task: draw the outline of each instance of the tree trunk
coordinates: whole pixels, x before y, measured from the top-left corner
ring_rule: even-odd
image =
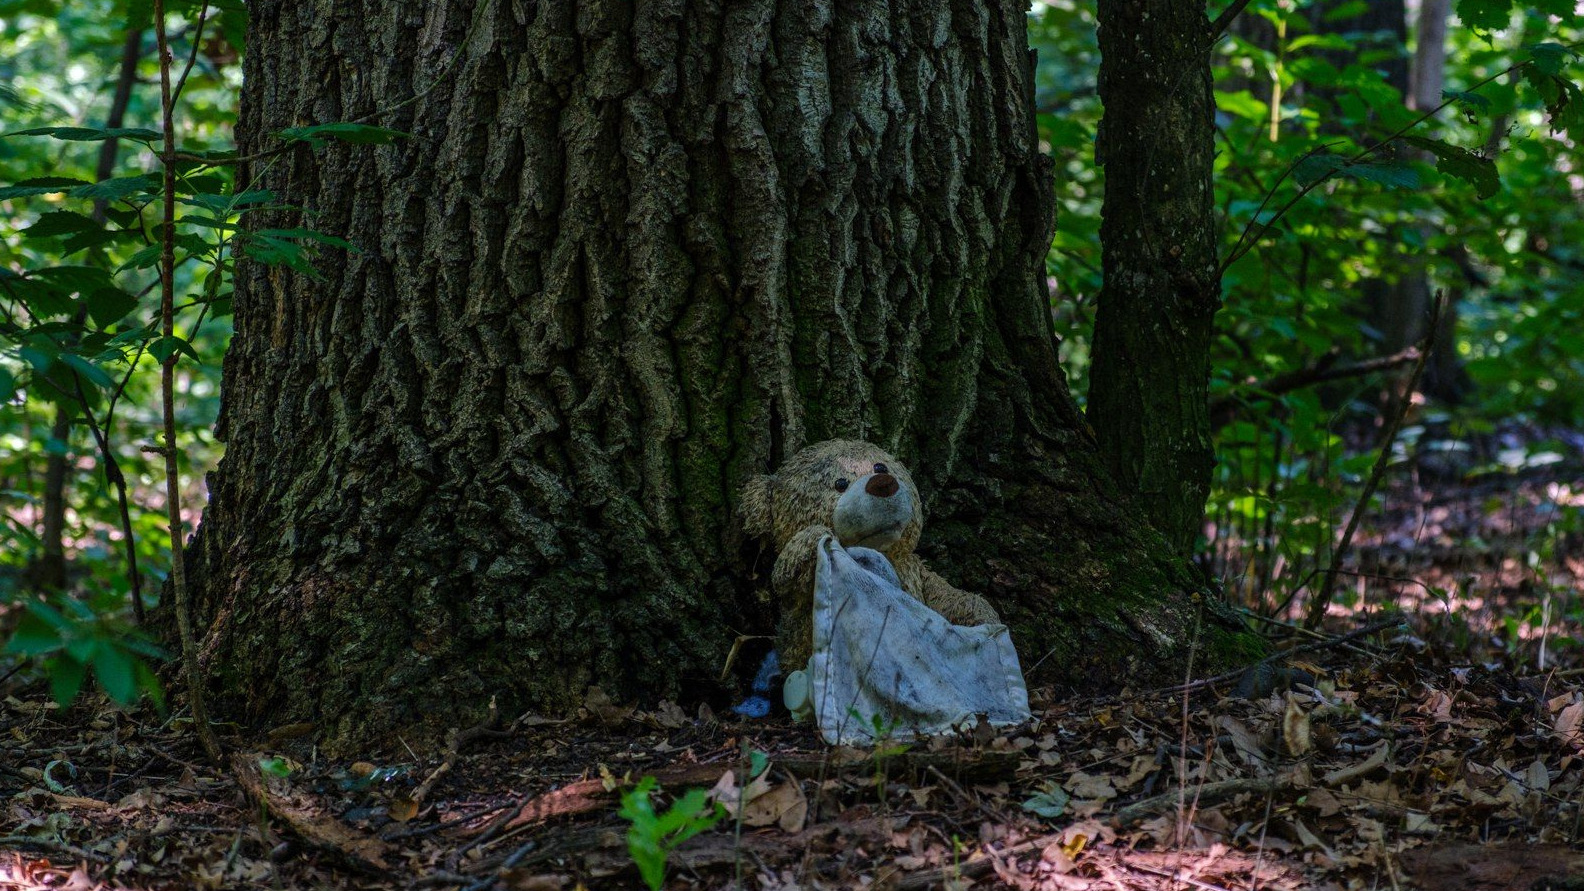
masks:
[[[1098,305],[1087,413],[1111,473],[1180,554],[1188,555],[1199,535],[1214,459],[1208,410],[1209,352],[1214,316],[1220,305],[1220,278],[1216,253],[1212,180],[1214,107],[1208,52],[1210,33],[1203,6],[1187,0],[1102,0],[1098,9],[1101,64],[1099,91],[1105,109],[1096,152],[1107,173],[1101,232],[1105,278]]]
[[[1058,371],[1042,275],[1053,197],[1031,114],[1032,74],[1021,3],[580,2],[252,3],[240,151],[270,150],[281,127],[369,116],[413,135],[393,147],[297,147],[244,173],[361,251],[320,257],[320,281],[255,263],[240,264],[219,434],[229,443],[193,553],[192,579],[220,708],[253,723],[315,722],[332,750],[400,736],[413,742],[477,720],[497,694],[503,710],[566,710],[594,683],[617,697],[714,697],[726,650],[739,631],[768,631],[773,617],[753,594],[770,562],[733,515],[738,484],[812,442],[839,436],[872,439],[907,460],[927,497],[926,556],[948,580],[988,595],[1008,619],[1033,678],[1078,683],[1178,680],[1195,639],[1201,668],[1247,656],[1251,640],[1201,597],[1189,568],[1118,505]]]

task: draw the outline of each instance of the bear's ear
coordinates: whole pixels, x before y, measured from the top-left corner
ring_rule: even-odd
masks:
[[[774,495],[777,485],[775,477],[770,475],[757,475],[747,480],[742,489],[738,509],[746,532],[752,536],[769,536],[772,532]]]

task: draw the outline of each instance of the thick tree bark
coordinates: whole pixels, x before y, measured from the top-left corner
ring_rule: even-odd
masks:
[[[332,749],[400,735],[410,741],[477,720],[494,694],[504,709],[566,709],[593,683],[620,697],[709,696],[735,633],[769,628],[752,573],[769,565],[733,514],[738,485],[810,442],[839,436],[870,438],[908,461],[930,504],[924,554],[947,579],[987,595],[1010,621],[1033,678],[1077,683],[1178,680],[1195,639],[1201,668],[1247,654],[1250,640],[1201,596],[1190,569],[1118,504],[1058,371],[1041,272],[1053,198],[1031,115],[1031,67],[1021,3],[585,2],[285,3],[253,2],[240,135],[244,155],[275,147],[269,133],[301,123],[356,119],[417,96],[378,121],[413,134],[395,147],[300,147],[249,168],[254,183],[309,211],[309,223],[362,249],[321,258],[322,281],[251,263],[240,265],[220,431],[229,443],[191,561],[206,662],[232,716],[256,722],[316,721]]]
[[[1214,107],[1208,51],[1211,36],[1203,5],[1189,0],[1102,0],[1098,8],[1099,42],[1102,55],[1099,90],[1105,108],[1096,152],[1107,173],[1101,233],[1105,278],[1098,305],[1087,413],[1111,473],[1180,554],[1190,552],[1200,531],[1214,460],[1208,411],[1209,350],[1220,294],[1212,184]]]

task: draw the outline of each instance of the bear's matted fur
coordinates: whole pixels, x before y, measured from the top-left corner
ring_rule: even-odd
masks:
[[[804,669],[812,646],[812,599],[818,540],[840,528],[847,537],[841,544],[873,547],[886,555],[900,578],[903,589],[956,625],[981,625],[1001,621],[985,598],[956,588],[937,575],[914,553],[924,523],[924,507],[909,471],[892,456],[871,443],[849,440],[831,440],[808,446],[789,459],[776,474],[753,477],[743,487],[740,509],[748,534],[769,537],[778,552],[770,583],[781,612],[776,644],[784,671]],[[898,527],[877,530],[871,517],[901,517]],[[877,509],[875,499],[910,498],[910,505],[882,505]],[[843,501],[844,523],[836,519],[838,501]],[[869,511],[852,520],[853,512]]]

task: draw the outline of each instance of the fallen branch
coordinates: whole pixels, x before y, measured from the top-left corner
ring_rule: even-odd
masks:
[[[992,871],[997,863],[1041,851],[1061,839],[1061,832],[1018,844],[1001,851],[989,852],[949,866],[912,873],[902,878],[895,886],[900,891],[919,891],[947,886],[948,882],[955,878],[975,879]]]
[[[1423,352],[1418,346],[1411,346],[1393,354],[1341,365],[1336,364],[1340,354],[1335,352],[1327,353],[1313,365],[1276,375],[1267,379],[1248,383],[1239,389],[1251,391],[1246,398],[1269,400],[1303,388],[1333,381],[1354,378],[1392,369],[1417,361]],[[1238,397],[1225,397],[1215,401],[1210,408],[1213,429],[1224,427],[1234,419],[1242,403]]]
[[[1235,779],[1205,784],[1196,791],[1197,803],[1207,804],[1245,793],[1256,793],[1267,794],[1289,785],[1291,780],[1283,777],[1260,779]],[[1175,809],[1179,806],[1180,796],[1176,789],[1146,799],[1118,810],[1111,818],[1112,826],[1119,829],[1126,828],[1149,817]]]
[[[0,835],[0,847],[16,846],[66,854],[72,857],[102,863],[110,862],[110,858],[104,855],[55,840],[25,835]]]
[[[409,795],[405,796],[415,815],[428,794],[439,780],[453,769],[459,757],[462,747],[473,740],[495,734],[493,728],[498,718],[498,712],[495,699],[492,695],[489,705],[489,713],[487,718],[479,724],[462,730],[453,730],[448,734],[447,751],[440,765]]]
[[[317,807],[271,792],[258,767],[259,754],[234,754],[231,760],[232,774],[247,796],[270,814],[281,820],[294,834],[310,845],[338,857],[351,866],[363,872],[384,875],[390,870],[385,858],[389,850],[387,845],[375,838],[358,833]]]

